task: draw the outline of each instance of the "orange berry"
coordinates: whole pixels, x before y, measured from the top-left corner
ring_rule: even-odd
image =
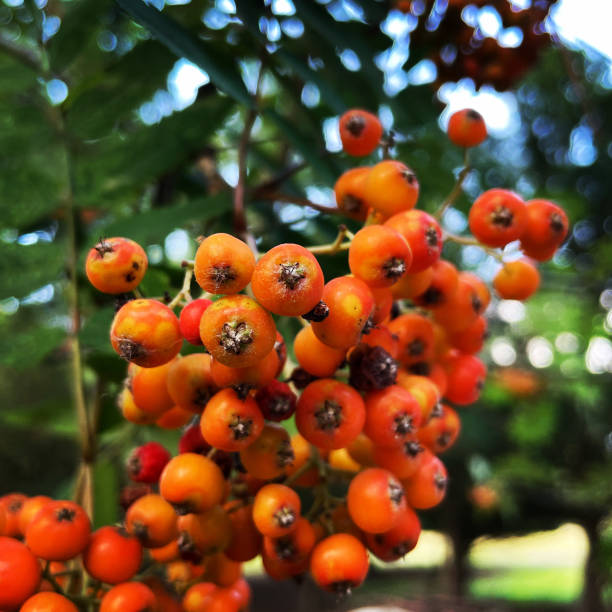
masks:
[[[299,330],[294,340],[294,351],[297,362],[308,373],[318,377],[331,377],[344,360],[346,355],[346,350],[341,348],[334,348],[323,343],[315,334],[311,324]]]
[[[233,295],[219,299],[206,309],[201,319],[200,326],[200,332],[203,343],[214,359],[229,367],[245,367],[254,365],[260,361],[273,349],[276,338],[276,327],[270,314],[254,300],[244,295]]]
[[[139,538],[143,545],[149,548],[155,548],[165,546],[177,538],[178,533],[177,528],[177,518],[173,507],[162,497],[156,494],[148,494],[139,498],[130,505],[126,513],[125,522],[127,531]]]
[[[365,196],[367,203],[371,207],[385,219],[403,211],[411,209],[416,205],[419,193],[419,183],[413,171],[401,162],[393,160],[385,160],[375,165],[370,171],[365,182]]]
[[[109,590],[102,599],[100,606],[100,612],[155,612],[157,609],[157,601],[155,595],[148,587],[141,583],[137,582],[128,582],[118,585]]]
[[[527,260],[519,260],[511,262],[505,263],[496,275],[493,281],[493,286],[500,297],[504,299],[526,300],[537,291],[540,283],[540,275],[536,267]]]
[[[293,463],[294,455],[289,436],[285,428],[279,425],[270,423],[265,425],[260,435],[252,444],[240,451],[240,460],[245,469],[254,477],[264,480],[271,480],[284,474],[287,467]]]
[[[486,125],[482,116],[476,111],[472,109],[465,109],[451,114],[447,128],[447,133],[450,140],[455,144],[462,147],[471,147],[481,144],[487,137],[487,132]]]
[[[34,595],[27,600],[20,608],[20,612],[78,612],[78,608],[67,598],[59,593],[49,592],[42,592]]]
[[[300,516],[301,506],[300,498],[295,491],[289,487],[281,484],[268,484],[259,490],[255,498],[253,509],[253,519],[256,527],[262,535],[272,537],[282,537],[295,529]]]
[[[361,279],[344,276],[333,279],[326,284],[323,293],[322,299],[329,308],[329,315],[321,322],[312,321],[312,328],[314,333],[320,341],[334,348],[341,349],[347,349],[357,343],[368,320],[374,309],[374,299],[371,291]]]
[[[226,233],[217,233],[208,237],[200,244],[195,256],[194,271],[196,280],[202,289],[214,294],[234,294],[244,289],[250,281],[255,265],[255,258],[253,253],[246,243]]]
[[[352,240],[348,255],[349,265],[352,273],[372,287],[378,288],[389,287],[399,280],[411,266],[412,256],[409,245],[401,235],[392,228],[381,225],[370,225],[358,231]]]
[[[139,285],[147,269],[148,262],[146,254],[140,245],[130,239],[117,237],[115,238],[102,239],[89,251],[86,261],[86,274],[91,284],[101,292],[112,294],[128,293]]]
[[[351,109],[343,114],[340,118],[339,123],[340,135],[344,151],[350,155],[355,156],[366,156],[373,152],[377,147],[380,141],[382,134],[382,125],[376,116],[364,110],[356,109]]]
[[[137,299],[128,302],[117,312],[111,326],[110,335],[112,346],[119,356],[142,367],[149,368],[165,364],[177,355],[182,345],[182,338],[177,317],[167,306],[153,299]]]
[[[211,369],[211,355],[198,353],[187,355],[171,363],[167,376],[167,391],[173,403],[178,406],[193,413],[201,413],[210,398],[219,390],[213,379]]]
[[[350,169],[342,174],[335,183],[334,189],[336,201],[339,209],[349,217],[359,221],[364,221],[368,213],[368,207],[365,197],[365,180],[370,170],[369,166]]]
[[[151,415],[156,418],[169,409],[174,405],[173,399],[168,392],[167,385],[168,374],[176,360],[173,360],[160,366],[148,368],[142,368],[137,371],[133,377],[131,383],[131,390],[134,401],[139,409]]]
[[[9,610],[16,609],[24,603],[34,592],[39,586],[41,575],[41,567],[38,560],[26,545],[10,537],[0,537],[0,558],[2,562],[0,566],[0,608]]]
[[[278,315],[291,316],[299,316],[310,312],[321,300],[324,284],[323,272],[315,256],[302,246],[295,244],[281,244],[272,248],[261,257],[255,267],[251,281],[251,286],[255,297],[260,304],[268,310]]]

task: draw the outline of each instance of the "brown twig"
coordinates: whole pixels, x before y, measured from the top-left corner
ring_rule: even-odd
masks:
[[[341,211],[335,206],[328,206],[315,203],[306,198],[283,193],[277,193],[270,193],[265,199],[287,203],[291,203],[300,206],[309,207],[320,212],[332,214],[341,214]]]
[[[192,297],[190,291],[191,283],[194,272],[193,268],[187,265],[186,268],[182,286],[180,290],[167,306],[172,309],[177,306],[183,301],[188,303],[192,301]]]
[[[289,166],[283,170],[276,176],[262,183],[254,188],[252,194],[252,198],[274,199],[267,194],[276,193],[276,191],[280,186],[280,185],[303,169],[307,167],[306,162],[300,162]]]
[[[448,208],[454,203],[461,193],[463,183],[468,173],[470,172],[468,148],[465,148],[464,155],[463,167],[459,173],[455,184],[450,193],[439,208],[433,215],[436,219],[440,220]]]
[[[447,232],[443,232],[443,240],[449,240],[456,243],[467,246],[476,246],[501,263],[504,263],[502,253],[497,250],[484,245],[474,238],[470,236],[460,236]]]
[[[250,139],[252,129],[258,114],[259,93],[263,79],[264,72],[263,63],[259,71],[254,97],[254,103],[248,110],[239,143],[238,154],[238,179],[237,184],[234,190],[233,205],[233,211],[234,227],[235,233],[243,239],[256,254],[257,252],[254,236],[249,232],[247,224],[245,204],[245,195],[247,172],[247,158]]]
[[[336,239],[332,242],[328,244],[309,247],[305,247],[313,254],[328,254],[332,255],[342,250],[347,250],[350,246],[353,235],[343,223],[338,228],[338,233]],[[343,242],[346,237],[350,240],[347,242]]]

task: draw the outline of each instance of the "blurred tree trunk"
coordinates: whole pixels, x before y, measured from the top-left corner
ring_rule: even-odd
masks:
[[[584,522],[583,526],[586,530],[589,542],[589,553],[585,564],[584,577],[584,586],[582,600],[582,609],[591,612],[605,612],[607,608],[604,603],[603,598],[603,588],[605,580],[605,568],[602,558],[601,543],[599,531],[599,525],[601,518],[597,517]]]

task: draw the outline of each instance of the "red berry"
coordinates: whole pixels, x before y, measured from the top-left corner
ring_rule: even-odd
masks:
[[[259,389],[255,395],[255,399],[265,419],[278,422],[289,418],[295,413],[297,402],[297,397],[288,384],[273,379],[269,384]]]
[[[129,477],[136,482],[150,483],[154,483],[158,481],[162,471],[171,458],[170,453],[160,444],[156,442],[149,442],[133,450],[127,462],[127,469]]]
[[[191,344],[201,346],[203,343],[201,339],[199,330],[200,320],[204,311],[213,301],[201,298],[192,301],[183,308],[179,316],[179,325],[182,336]]]

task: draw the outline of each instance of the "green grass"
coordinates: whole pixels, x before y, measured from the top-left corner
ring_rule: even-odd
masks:
[[[472,579],[470,583],[470,594],[477,598],[490,598],[503,599],[511,601],[547,601],[561,603],[571,603],[581,596],[583,585],[583,576],[580,568],[564,568],[520,568],[495,571]]]

